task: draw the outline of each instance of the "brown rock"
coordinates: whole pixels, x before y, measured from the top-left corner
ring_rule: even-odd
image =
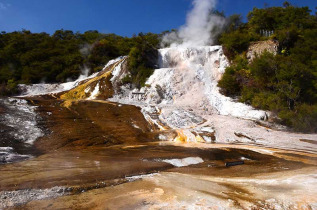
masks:
[[[263,52],[267,51],[274,54],[274,56],[277,52],[279,44],[277,41],[269,40],[265,41],[259,41],[251,43],[248,49],[247,54],[247,58],[249,61],[250,62],[257,56],[261,55]]]

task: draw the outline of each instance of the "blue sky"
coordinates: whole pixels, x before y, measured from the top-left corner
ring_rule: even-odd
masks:
[[[33,32],[44,32],[51,33],[60,28],[83,32],[87,30],[97,30],[104,33],[114,33],[124,36],[130,36],[135,33],[144,32],[152,32],[157,33],[174,28],[177,28],[185,23],[187,11],[191,8],[191,0],[0,0],[0,31],[5,31],[9,32],[24,29],[30,30]],[[285,0],[218,0],[217,9],[225,12],[226,16],[237,13],[245,16],[254,7],[263,8],[265,2],[270,6],[281,6]],[[291,3],[298,6],[309,6],[315,13],[317,4],[317,0],[292,0]]]

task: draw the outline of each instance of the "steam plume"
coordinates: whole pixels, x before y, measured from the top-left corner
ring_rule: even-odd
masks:
[[[173,32],[166,35],[163,39],[162,44],[164,45],[169,44],[173,47],[178,46],[191,47],[200,46],[204,46],[208,44],[213,44],[213,39],[214,35],[211,33],[212,29],[216,27],[221,28],[225,22],[225,18],[219,16],[211,13],[214,8],[215,8],[216,4],[216,0],[193,0],[193,8],[187,15],[186,24],[181,27],[178,32]]]

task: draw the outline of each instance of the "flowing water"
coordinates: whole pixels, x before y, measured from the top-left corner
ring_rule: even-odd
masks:
[[[1,136],[0,143],[0,164],[8,163],[18,161],[24,160],[30,158],[34,155],[38,155],[38,151],[32,145],[35,140],[40,137],[44,135],[43,131],[39,128],[38,124],[40,123],[41,119],[35,111],[36,107],[29,104],[28,101],[21,99],[7,98],[5,99],[0,99],[0,132]]]

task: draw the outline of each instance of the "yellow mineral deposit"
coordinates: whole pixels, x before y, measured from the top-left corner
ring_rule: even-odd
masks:
[[[176,142],[187,143],[191,142],[192,143],[206,143],[206,142],[200,135],[195,132],[192,132],[188,130],[184,129],[178,129],[176,130],[177,134],[177,137],[174,138],[175,143]]]
[[[64,100],[66,101],[62,101],[64,102],[60,105],[66,108],[70,109],[70,108],[73,104],[75,101],[73,100]]]
[[[187,141],[187,137],[184,133],[183,130],[178,129],[177,131],[176,129],[177,135],[177,136],[174,140],[175,142],[179,142],[184,143]]]
[[[195,137],[197,142],[201,143],[205,143],[205,141],[200,135],[196,135]]]
[[[97,87],[99,83],[98,82],[102,81],[110,86],[111,86],[110,79],[111,79],[111,75],[114,69],[121,63],[125,61],[125,58],[111,65],[107,68],[102,71],[104,72],[95,77],[91,79],[84,81],[84,83],[74,88],[60,96],[60,99],[66,100],[70,100],[86,99],[90,97],[92,93],[93,90]],[[111,89],[108,94],[106,95],[112,96]],[[95,96],[96,97],[101,93],[97,92]],[[112,88],[108,87],[108,90]]]

